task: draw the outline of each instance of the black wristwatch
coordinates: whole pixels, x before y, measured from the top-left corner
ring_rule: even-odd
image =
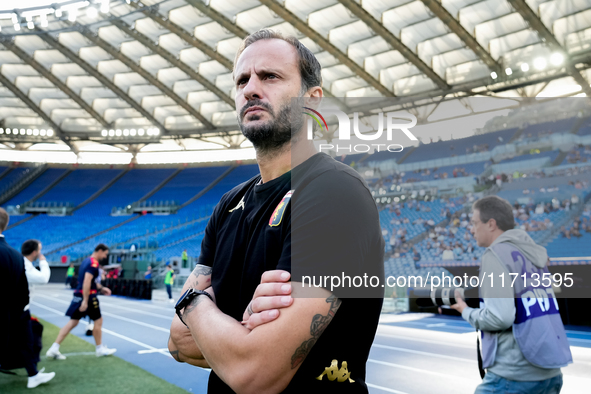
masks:
[[[191,288],[186,291],[180,298],[175,306],[176,313],[183,324],[187,325],[183,320],[181,311],[190,304],[193,299],[201,295],[204,295],[210,298],[214,302],[213,298],[208,292],[200,290],[193,289]]]

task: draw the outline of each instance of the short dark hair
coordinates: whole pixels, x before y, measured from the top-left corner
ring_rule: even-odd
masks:
[[[2,208],[0,208],[0,232],[1,232],[5,231],[8,225],[9,221],[9,216],[7,212]]]
[[[321,66],[314,54],[306,47],[294,36],[284,36],[280,32],[269,29],[260,29],[245,38],[239,48],[234,59],[233,72],[234,73],[239,57],[246,48],[256,42],[261,40],[274,39],[280,39],[290,44],[296,49],[301,80],[301,88],[304,92],[313,87],[322,85]]]
[[[40,242],[37,240],[31,239],[24,242],[21,247],[21,253],[23,256],[27,256],[34,252],[38,250]]]
[[[506,200],[494,195],[484,197],[474,202],[473,207],[474,210],[479,210],[481,222],[486,223],[491,219],[495,219],[497,226],[500,230],[505,231],[515,228],[515,222],[511,204]]]
[[[105,251],[109,250],[109,247],[106,245],[102,243],[101,243],[97,245],[94,250],[95,252],[100,251]]]

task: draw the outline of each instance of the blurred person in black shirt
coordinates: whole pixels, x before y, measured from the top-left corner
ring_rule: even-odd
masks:
[[[8,245],[3,234],[9,222],[9,215],[4,209],[0,208],[0,299],[4,300],[4,305],[0,314],[1,318],[0,331],[0,370],[8,370],[26,367],[28,376],[27,387],[34,388],[53,379],[55,372],[45,373],[44,368],[40,371],[36,370],[39,359],[39,350],[34,343],[40,339],[35,337],[29,309],[29,287],[25,270],[24,258],[18,251]]]

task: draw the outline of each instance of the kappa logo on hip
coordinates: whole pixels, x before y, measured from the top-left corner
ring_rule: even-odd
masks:
[[[245,207],[244,200],[244,196],[243,196],[239,203],[238,202],[237,206],[227,212],[231,212],[230,213],[240,208],[241,208],[243,211]]]
[[[338,364],[338,360],[333,359],[331,363],[330,367],[326,367],[323,373],[315,378],[318,380],[322,380],[325,374],[330,382],[336,380],[339,382],[344,382],[348,380],[351,383],[356,382],[350,378],[351,372],[349,372],[347,366],[347,362],[343,361],[340,370]]]

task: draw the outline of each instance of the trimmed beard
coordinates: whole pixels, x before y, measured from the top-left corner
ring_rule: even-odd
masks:
[[[242,133],[253,145],[258,154],[263,155],[268,155],[279,151],[290,142],[295,142],[299,133],[304,125],[304,119],[297,111],[293,111],[290,104],[282,106],[276,114],[270,105],[257,99],[248,102],[241,110],[238,116],[238,122]],[[273,118],[262,125],[253,126],[245,125],[241,122],[247,109],[254,106],[258,106],[264,108],[271,114]],[[261,118],[255,115],[250,120],[257,120]]]

